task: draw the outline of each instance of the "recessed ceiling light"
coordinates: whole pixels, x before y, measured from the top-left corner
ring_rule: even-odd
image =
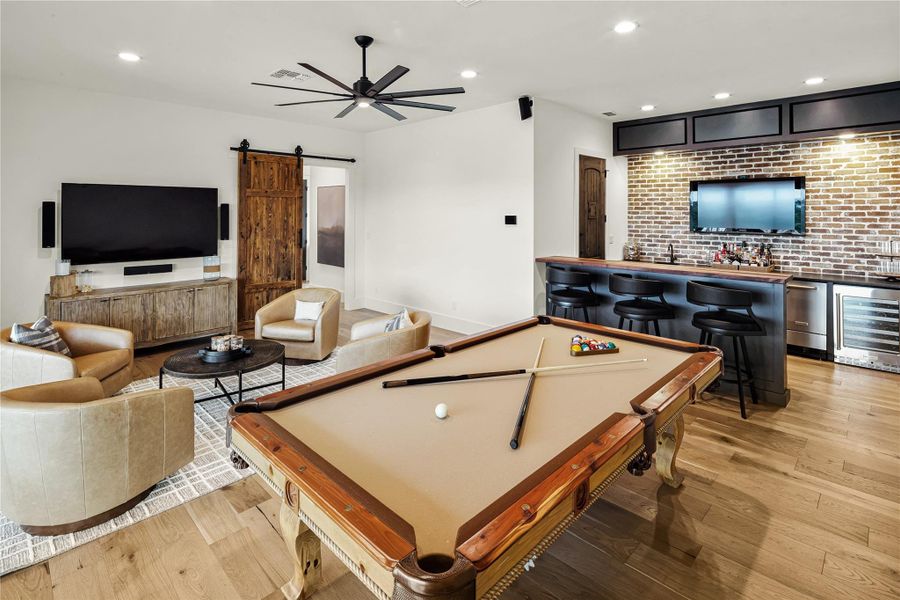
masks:
[[[121,52],[117,55],[121,60],[129,62],[137,62],[141,60],[140,56],[134,53],[130,52]]]
[[[845,140],[852,139],[856,137],[856,134],[852,133],[846,133],[844,134],[838,135],[839,139]]]
[[[621,34],[625,34],[633,32],[638,26],[636,22],[630,21],[623,21],[616,24],[614,28],[614,32]]]
[[[719,92],[714,95],[714,99],[721,100],[729,98],[731,94],[727,92]]]
[[[358,107],[363,108],[368,108],[371,104],[371,100],[367,98],[357,98],[355,102]]]
[[[656,105],[649,104],[641,106],[641,110],[646,112],[649,111],[653,111],[656,107],[654,106]]]
[[[807,85],[817,85],[822,84],[825,80],[824,78],[820,76],[815,76],[817,77],[812,77],[805,80],[804,83]]]
[[[464,70],[460,72],[460,76],[467,79],[471,79],[476,77],[477,76],[477,72],[473,70],[469,69],[468,70]]]

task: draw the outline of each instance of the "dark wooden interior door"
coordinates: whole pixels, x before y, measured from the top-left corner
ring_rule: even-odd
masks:
[[[303,191],[302,166],[295,157],[288,157],[249,153],[245,164],[242,154],[238,155],[239,174],[238,241],[238,320],[240,328],[252,327],[256,310],[284,293],[302,286],[302,253],[301,236],[303,208]]]
[[[579,159],[579,257],[600,258],[605,258],[605,224],[606,220],[605,203],[606,170],[604,159],[581,155]]]

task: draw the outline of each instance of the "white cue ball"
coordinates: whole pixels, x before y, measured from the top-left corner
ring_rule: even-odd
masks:
[[[435,406],[435,416],[439,419],[445,419],[448,415],[448,407],[446,403],[441,403]]]

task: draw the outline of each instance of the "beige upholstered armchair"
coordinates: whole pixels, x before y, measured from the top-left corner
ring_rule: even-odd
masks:
[[[388,332],[384,331],[385,325],[394,315],[388,315],[376,317],[355,323],[351,329],[351,341],[342,347],[337,359],[337,372],[343,372],[426,347],[430,337],[431,315],[422,311],[408,311],[414,326]]]
[[[96,377],[100,382],[107,397],[132,382],[133,350],[133,334],[129,331],[108,327],[55,320],[54,325],[72,353],[71,357],[58,353],[10,342],[11,327],[0,331],[0,390],[81,377]]]
[[[288,358],[312,360],[322,360],[333,351],[337,344],[340,310],[340,291],[328,288],[302,288],[287,293],[262,307],[255,314],[255,337],[279,342],[285,346],[285,354]],[[307,302],[324,302],[323,311],[318,320],[294,320],[296,300]]]
[[[108,520],[130,509],[146,496],[158,482],[192,460],[194,456],[194,430],[193,393],[189,388],[179,387],[138,392],[108,398],[100,381],[93,377],[79,378],[7,390],[0,393],[0,511],[33,535],[57,535],[80,530]]]

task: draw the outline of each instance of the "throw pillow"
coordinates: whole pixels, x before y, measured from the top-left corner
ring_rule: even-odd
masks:
[[[390,332],[411,327],[414,325],[407,309],[405,307],[403,311],[393,316],[386,322],[384,330],[386,332]]]
[[[323,310],[324,302],[308,302],[297,300],[295,310],[294,320],[318,320]]]
[[[48,317],[43,316],[29,327],[21,324],[14,324],[11,331],[10,341],[16,343],[49,351],[60,353],[67,356],[71,356],[71,351]]]

